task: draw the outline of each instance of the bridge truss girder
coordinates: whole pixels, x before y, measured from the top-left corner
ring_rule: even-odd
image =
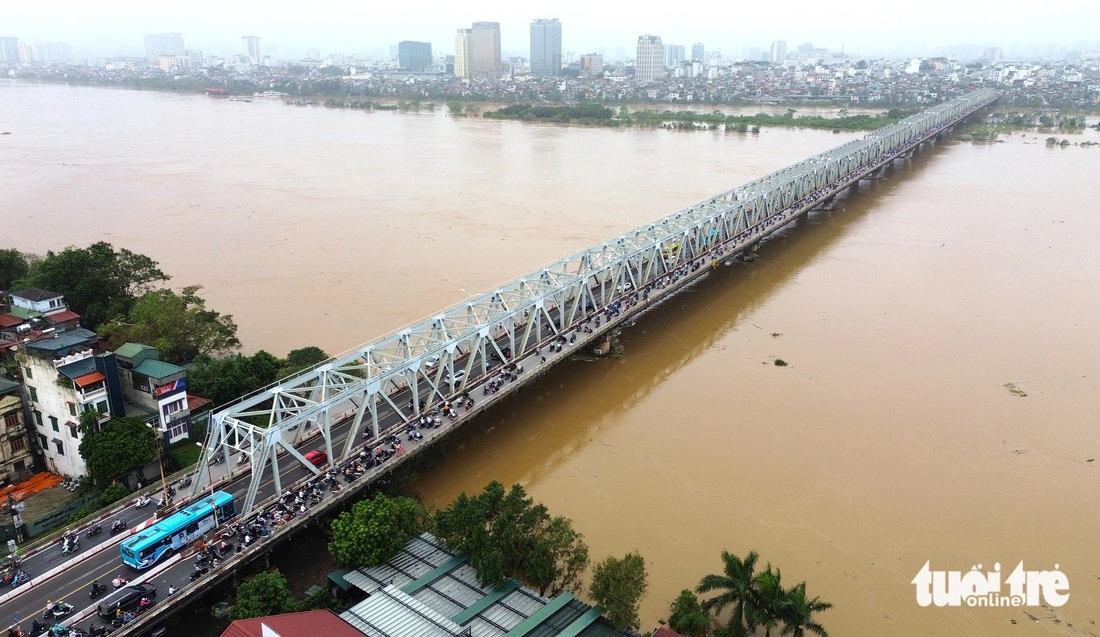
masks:
[[[194,490],[199,493],[209,481],[208,459],[219,454],[231,469],[235,453],[244,453],[252,466],[251,484],[242,511],[251,510],[270,464],[277,490],[282,492],[277,470],[281,453],[317,472],[294,448],[315,425],[330,457],[337,461],[349,458],[362,434],[378,439],[380,420],[390,411],[406,422],[419,416],[422,408],[457,396],[486,377],[490,370],[538,349],[551,338],[566,333],[605,308],[628,289],[639,289],[700,258],[720,258],[750,247],[770,233],[1000,96],[987,88],[947,102],[792,165],[562,259],[414,325],[400,329],[220,408],[213,416]],[[341,419],[350,419],[350,430],[339,453],[334,455],[332,426]],[[392,396],[407,390],[411,398],[400,405]]]

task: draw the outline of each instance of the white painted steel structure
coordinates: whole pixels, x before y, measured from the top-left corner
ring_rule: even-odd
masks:
[[[241,453],[252,468],[251,486],[241,511],[250,511],[270,463],[276,490],[281,492],[279,461],[288,457],[318,473],[295,447],[310,427],[318,427],[330,459],[348,458],[365,430],[377,440],[383,418],[402,423],[419,416],[420,408],[450,399],[481,382],[493,368],[536,351],[553,338],[568,333],[632,289],[641,290],[683,264],[727,258],[748,249],[779,228],[846,189],[934,139],[968,115],[1000,97],[996,91],[986,89],[967,94],[788,167],[569,256],[418,323],[389,334],[221,408],[213,416],[194,493],[203,490],[209,481],[208,460],[217,454],[230,466]],[[349,417],[352,425],[341,449],[333,449],[332,424]]]

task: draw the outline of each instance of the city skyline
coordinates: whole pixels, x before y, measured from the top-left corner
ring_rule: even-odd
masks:
[[[147,34],[182,33],[188,49],[220,56],[241,53],[241,37],[253,34],[263,39],[264,50],[278,60],[304,59],[311,48],[328,53],[360,54],[385,59],[401,40],[429,42],[438,55],[453,55],[456,29],[478,21],[500,22],[502,55],[529,57],[531,21],[549,14],[562,21],[562,51],[579,54],[604,50],[609,60],[621,49],[631,58],[638,36],[647,33],[661,36],[665,43],[687,45],[700,43],[731,58],[745,57],[748,50],[768,51],[772,40],[786,40],[789,50],[807,41],[830,50],[871,57],[934,56],[961,48],[1001,47],[1008,56],[1056,56],[1059,50],[1100,50],[1100,36],[1093,26],[1100,21],[1100,4],[1087,0],[1060,0],[1041,14],[1005,9],[995,12],[940,0],[893,9],[859,0],[846,0],[826,6],[793,0],[780,12],[755,14],[727,9],[695,13],[621,12],[613,5],[592,5],[573,0],[563,0],[548,10],[492,0],[473,9],[433,0],[413,12],[340,2],[321,11],[309,6],[290,6],[275,12],[254,0],[243,0],[230,6],[197,0],[183,13],[168,5],[139,5],[131,0],[120,3],[134,11],[105,12],[87,4],[66,0],[48,5],[17,4],[7,8],[1,36],[16,37],[30,44],[66,42],[76,58],[145,55],[144,38]]]

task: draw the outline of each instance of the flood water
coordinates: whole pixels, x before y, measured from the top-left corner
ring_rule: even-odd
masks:
[[[1046,133],[1030,133],[996,144],[943,143],[842,202],[840,211],[814,214],[762,248],[760,262],[722,267],[622,333],[623,359],[566,364],[455,436],[441,465],[420,477],[414,488],[438,507],[491,481],[517,482],[584,533],[595,560],[637,549],[647,558],[650,587],[642,608],[642,629],[652,629],[680,590],[721,569],[720,551],[756,552],[782,570],[784,584],[808,581],[808,592],[835,605],[818,618],[831,635],[1100,635],[1100,426],[1100,294],[1100,223],[1095,214],[1100,148],[1045,148]],[[0,194],[6,244],[31,253],[105,240],[156,258],[176,286],[202,284],[209,308],[235,315],[247,352],[264,348],[278,355],[310,344],[338,353],[584,247],[853,138],[821,131],[767,130],[758,135],[568,128],[448,117],[444,112],[364,113],[128,91],[0,83]],[[1004,580],[1020,560],[1028,570],[1060,569],[1069,580],[1069,601],[1060,608],[921,608],[911,581],[928,560],[935,571],[1001,567]],[[1100,141],[1092,130],[1068,139]]]

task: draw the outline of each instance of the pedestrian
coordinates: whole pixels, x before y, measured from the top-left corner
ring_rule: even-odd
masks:
[[[170,585],[167,593],[169,596],[175,593],[177,589],[174,585]]]

